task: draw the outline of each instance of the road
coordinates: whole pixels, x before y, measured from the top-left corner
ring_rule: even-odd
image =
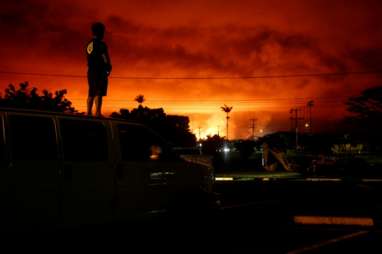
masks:
[[[328,179],[323,178],[319,181],[304,181],[296,179],[292,181],[273,181],[269,178],[265,181],[244,181],[240,182],[230,181],[224,181],[216,184],[216,191],[220,194],[223,210],[221,214],[228,226],[226,231],[235,232],[234,238],[241,245],[230,245],[233,253],[246,253],[257,250],[261,253],[340,253],[345,252],[374,253],[378,250],[382,250],[380,243],[382,239],[380,228],[380,186],[374,184],[370,185],[344,181],[332,181],[332,178]]]
[[[99,226],[81,226],[77,228],[61,229],[55,232],[27,232],[20,234],[8,234],[8,238],[16,239],[18,244],[11,246],[15,249],[26,247],[30,249],[70,251],[75,250],[118,252],[127,253],[173,253],[288,253],[292,254],[309,253],[382,253],[382,235],[376,215],[374,194],[369,192],[367,186],[362,186],[357,189],[341,184],[324,183],[316,184],[296,182],[268,182],[257,184],[246,181],[245,183],[218,183],[215,188],[221,203],[221,208],[213,210],[193,209],[174,214],[160,213],[153,215],[152,219],[133,222]],[[323,223],[315,225],[300,223],[296,223],[295,216],[309,216],[320,218]],[[374,225],[368,225],[368,218],[371,218]],[[340,218],[353,218],[353,220],[344,220]],[[24,244],[28,241],[32,244]]]

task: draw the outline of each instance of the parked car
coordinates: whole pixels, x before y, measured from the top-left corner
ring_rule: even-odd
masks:
[[[212,173],[209,168],[182,160],[162,137],[145,126],[124,121],[106,118],[102,119],[68,114],[11,109],[0,109],[0,209],[2,223],[72,224],[101,223],[132,218],[158,211],[166,211],[181,199],[184,205],[184,197],[192,197],[191,193],[198,193],[198,198],[202,192],[207,195],[213,180]],[[198,200],[190,200],[190,204],[195,205]]]

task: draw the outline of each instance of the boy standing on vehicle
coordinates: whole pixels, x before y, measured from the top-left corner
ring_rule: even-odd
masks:
[[[106,44],[103,41],[105,31],[105,27],[102,23],[99,22],[92,24],[91,29],[93,35],[93,39],[88,43],[86,47],[86,51],[88,63],[88,87],[89,85],[87,104],[87,114],[92,116],[92,109],[94,101],[96,106],[96,116],[101,118],[102,97],[107,95],[108,80],[112,67]]]

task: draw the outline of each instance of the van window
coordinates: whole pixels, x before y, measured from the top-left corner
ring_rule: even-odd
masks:
[[[108,159],[108,151],[107,132],[105,127],[102,122],[66,119],[62,119],[60,122],[62,140],[63,144],[64,158],[65,160],[74,161],[104,161]]]
[[[133,161],[142,160],[152,160],[158,159],[162,148],[163,150],[163,141],[153,132],[146,128],[142,126],[136,125],[132,125],[120,124],[118,127],[118,131],[120,140],[120,144],[121,154],[123,160],[129,160]]]
[[[57,160],[57,147],[55,131],[53,119],[46,117],[13,115],[9,115],[9,121],[12,149],[12,156],[14,160]]]

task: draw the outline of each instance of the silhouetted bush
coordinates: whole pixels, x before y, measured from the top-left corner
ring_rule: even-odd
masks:
[[[58,112],[66,112],[73,113],[78,111],[72,106],[72,102],[65,98],[67,91],[66,89],[58,90],[53,93],[47,90],[43,90],[41,95],[38,93],[38,89],[35,87],[29,88],[28,82],[19,83],[19,87],[16,87],[11,83],[5,90],[4,96],[0,96],[0,107],[13,108],[33,109],[40,110],[44,110]]]

